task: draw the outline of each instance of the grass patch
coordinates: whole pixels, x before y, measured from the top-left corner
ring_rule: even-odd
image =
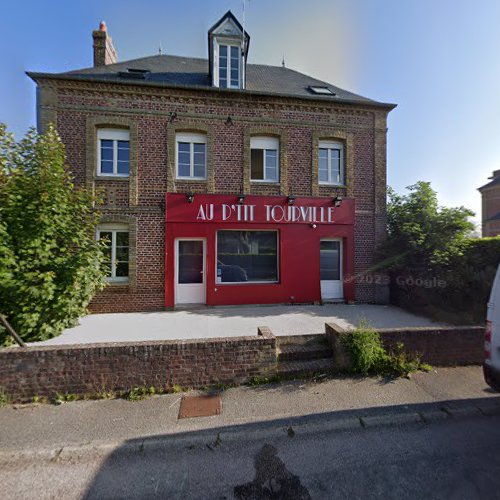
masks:
[[[144,399],[148,394],[146,388],[142,387],[135,387],[123,394],[123,398],[129,401],[136,401]]]
[[[341,337],[341,341],[349,353],[351,360],[351,372],[363,375],[375,375],[401,377],[409,377],[412,372],[419,371],[430,371],[432,368],[428,365],[421,362],[420,356],[416,355],[411,355],[406,352],[402,343],[398,343],[391,350],[387,351],[383,345],[378,332],[369,326],[366,322],[361,322],[357,329]]]
[[[112,389],[103,388],[94,392],[84,394],[68,393],[62,393],[56,392],[55,396],[50,397],[42,396],[36,394],[32,396],[31,403],[38,404],[44,404],[49,403],[57,405],[74,401],[85,400],[106,400],[123,399],[131,401],[138,401],[152,396],[175,392],[181,392],[189,389],[184,389],[180,386],[168,387],[142,386],[138,386],[125,391],[116,391]],[[10,403],[10,400],[0,386],[0,406]]]
[[[115,399],[119,396],[118,395],[115,391],[111,390],[102,390],[97,392],[93,395],[93,399],[104,400],[110,400]]]
[[[161,391],[152,386],[148,387],[135,387],[128,391],[123,394],[123,398],[130,401],[136,401],[141,400],[149,396],[154,396],[152,395],[164,393],[162,389]]]
[[[2,387],[0,387],[0,407],[5,406],[10,403],[10,398],[8,394],[6,393],[4,388]]]
[[[46,404],[50,403],[50,401],[48,397],[44,396],[34,395],[32,398],[31,402],[34,404]]]
[[[247,385],[248,385],[252,387],[257,387],[263,385],[280,382],[284,379],[277,374],[270,377],[264,377],[254,376],[249,379],[248,378]]]
[[[245,385],[252,387],[257,387],[270,384],[275,384],[297,380],[308,381],[316,383],[326,380],[335,373],[332,371],[328,370],[326,371],[312,371],[296,374],[288,374],[278,373],[269,377],[264,377],[256,376],[252,377],[246,381]]]
[[[56,395],[53,400],[53,404],[59,405],[68,402],[76,401],[83,398],[83,396],[72,393],[56,393]]]

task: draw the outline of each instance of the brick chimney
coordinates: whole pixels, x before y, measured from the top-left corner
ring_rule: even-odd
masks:
[[[117,53],[112,42],[112,38],[108,35],[107,30],[106,23],[102,20],[99,26],[99,30],[93,30],[93,43],[94,63],[94,67],[117,63]]]

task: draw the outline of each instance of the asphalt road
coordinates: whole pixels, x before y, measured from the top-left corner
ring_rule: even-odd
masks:
[[[157,440],[150,444],[136,440],[110,452],[55,456],[50,460],[24,459],[0,464],[1,498],[16,499],[74,498],[103,499],[113,498],[260,499],[358,498],[363,499],[500,499],[500,414],[447,418],[428,423],[407,423],[403,425],[355,427],[351,429],[303,432],[283,428],[280,435],[248,431],[230,437],[202,434],[207,431],[195,431],[183,440],[171,437]]]

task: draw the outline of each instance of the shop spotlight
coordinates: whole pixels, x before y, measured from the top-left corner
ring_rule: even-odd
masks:
[[[342,203],[343,199],[342,196],[338,195],[334,197],[332,201],[335,207],[340,207]]]
[[[310,226],[312,229],[316,229],[317,225],[315,223],[311,223]]]
[[[290,194],[287,198],[288,205],[292,206],[293,204],[294,206],[295,200],[295,196],[291,195]]]
[[[239,194],[241,195],[238,195],[237,200],[238,198],[238,203],[241,205],[245,204],[244,203],[245,197],[247,197],[243,194]]]
[[[186,196],[186,198],[189,203],[193,203],[194,199],[194,194],[193,192],[189,192]]]

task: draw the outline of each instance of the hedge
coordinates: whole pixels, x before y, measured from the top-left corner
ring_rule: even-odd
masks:
[[[432,316],[436,319],[456,323],[484,323],[486,315],[486,307],[495,274],[500,262],[500,237],[493,238],[467,239],[462,245],[459,253],[453,256],[449,264],[445,266],[437,266],[414,275],[410,271],[404,276],[392,276],[391,283],[391,302],[417,312]],[[428,287],[415,285],[417,279],[430,281],[433,285]]]

